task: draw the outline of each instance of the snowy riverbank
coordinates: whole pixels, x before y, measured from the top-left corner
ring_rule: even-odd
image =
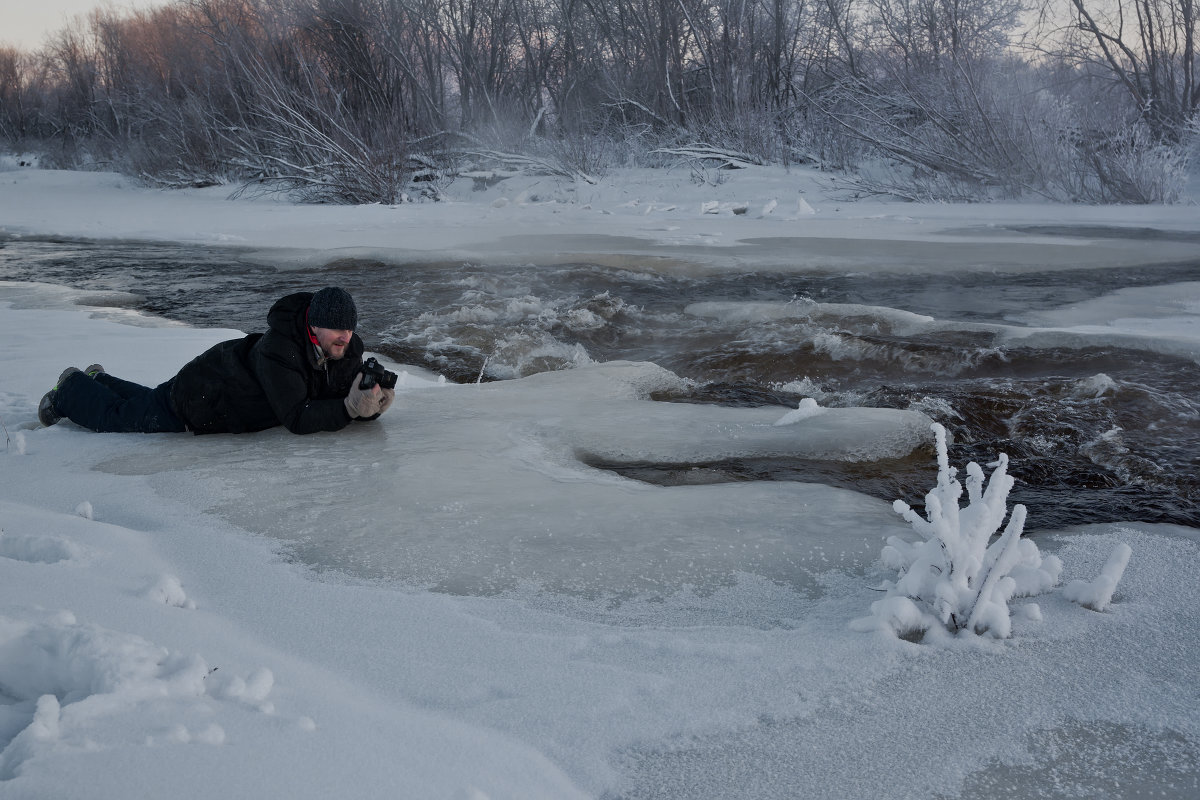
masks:
[[[1086,237],[1088,226],[1151,227],[1182,233],[1200,233],[1200,216],[1195,205],[1153,206],[1074,206],[1010,203],[972,205],[904,203],[877,198],[855,198],[832,187],[829,176],[808,168],[758,167],[730,172],[719,186],[691,181],[688,170],[615,170],[598,185],[575,184],[545,177],[511,178],[478,192],[465,180],[446,187],[446,202],[358,206],[293,205],[275,196],[228,198],[235,186],[170,191],[142,187],[126,176],[14,168],[4,171],[0,161],[0,232],[95,238],[163,240],[271,250],[269,263],[324,263],[334,259],[375,256],[395,264],[411,260],[455,263],[471,259],[561,261],[582,257],[649,262],[664,270],[756,265],[777,269],[910,269],[915,264],[955,269],[1035,266],[1090,267],[1182,259],[1195,255],[1196,240],[1154,243],[1141,239],[1097,242]],[[1016,228],[1044,226],[1083,226],[1082,236],[1067,241]]]
[[[677,379],[651,364],[603,364],[484,386],[454,385],[407,367],[396,410],[371,427],[299,438],[278,430],[247,437],[95,435],[66,424],[35,428],[36,402],[63,366],[98,361],[122,377],[156,383],[201,349],[238,332],[170,325],[120,309],[120,299],[43,285],[0,283],[0,415],[9,433],[0,473],[0,795],[13,798],[256,797],[274,798],[889,797],[1193,796],[1200,787],[1200,696],[1193,677],[1200,648],[1200,601],[1190,589],[1200,562],[1197,530],[1130,522],[1055,533],[1039,543],[1064,561],[1063,582],[1096,576],[1117,541],[1134,552],[1110,609],[1091,613],[1053,592],[1016,605],[1013,639],[931,647],[849,629],[868,609],[884,571],[875,560],[885,537],[908,529],[885,502],[847,491],[796,482],[653,488],[582,466],[580,451],[630,459],[786,451],[849,459],[907,452],[927,440],[927,421],[917,412],[841,409],[784,419],[777,410],[653,404],[647,395]],[[1055,240],[986,225],[1111,224],[1200,231],[1194,208],[929,207],[829,200],[811,179],[773,173],[716,187],[650,184],[642,175],[596,189],[598,197],[557,203],[553,187],[469,193],[446,205],[348,208],[295,207],[270,199],[225,201],[225,189],[165,193],[133,187],[114,175],[0,171],[0,232],[210,242],[291,252],[293,266],[364,252],[449,261],[505,252],[536,258],[658,259],[661,269],[718,269],[798,261],[858,270],[888,250],[893,268],[931,259],[960,270],[1045,256],[1064,268],[1147,258],[1144,244]],[[1154,309],[1139,309],[1140,333],[1195,342],[1186,301],[1159,330]],[[1196,243],[1158,243],[1163,261],[1196,256]],[[551,591],[537,592],[522,583],[531,568]],[[1071,322],[1096,323],[1084,308]]]

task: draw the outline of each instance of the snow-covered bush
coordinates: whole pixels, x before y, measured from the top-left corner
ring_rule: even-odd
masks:
[[[1186,145],[1154,141],[1145,125],[1137,124],[1112,132],[1105,141],[1083,149],[1082,159],[1087,177],[1084,182],[1089,190],[1080,198],[1092,202],[1117,203],[1175,203],[1181,200],[1186,183],[1189,165]]]
[[[872,604],[871,615],[852,622],[856,630],[888,630],[905,637],[942,631],[953,632],[964,631],[1006,639],[1011,633],[1011,618],[1008,603],[1014,597],[1036,595],[1056,585],[1063,566],[1057,556],[1042,556],[1033,540],[1021,538],[1027,510],[1016,504],[1002,533],[992,539],[1008,514],[1006,500],[1015,480],[1007,474],[1008,457],[1001,453],[986,484],[983,471],[974,461],[967,466],[966,490],[969,505],[959,508],[964,486],[955,478],[957,470],[949,465],[945,428],[934,423],[939,471],[936,485],[926,496],[926,519],[898,499],[893,506],[922,538],[914,543],[897,536],[890,537],[881,555],[885,565],[898,571],[899,579],[885,583],[886,597]]]

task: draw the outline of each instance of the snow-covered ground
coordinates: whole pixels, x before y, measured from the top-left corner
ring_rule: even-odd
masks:
[[[0,284],[0,418],[7,430],[0,471],[0,790],[2,798],[180,798],[957,797],[1196,796],[1200,791],[1200,599],[1195,591],[1200,531],[1130,522],[1063,532],[1038,540],[1064,562],[1063,582],[1095,579],[1118,542],[1133,550],[1114,597],[1102,614],[1067,601],[1060,590],[1015,603],[1013,639],[922,644],[850,629],[878,597],[883,540],[909,528],[886,503],[853,492],[794,482],[651,487],[583,466],[580,454],[662,461],[792,452],[848,460],[905,454],[931,437],[920,412],[865,409],[732,409],[649,402],[649,393],[679,380],[653,364],[599,364],[497,384],[455,385],[406,367],[396,408],[375,424],[301,438],[276,429],[252,436],[95,435],[67,423],[38,429],[35,405],[64,365],[97,362],[132,381],[161,382],[203,348],[239,332],[182,327],[121,310],[119,299],[40,284]],[[1200,232],[1196,207],[1084,208],[1041,205],[919,206],[834,198],[811,172],[736,172],[719,186],[693,184],[688,173],[616,173],[597,187],[509,181],[483,192],[452,186],[450,202],[389,207],[300,207],[269,198],[227,200],[228,188],[173,192],[143,189],[116,175],[12,169],[0,173],[0,233],[236,244],[297,268],[355,254],[384,254],[391,262],[499,258],[634,261],[670,270],[803,266],[839,269],[1113,266],[1147,260],[1147,242],[1048,238],[1012,225],[1117,225]],[[1121,292],[1029,323],[1061,336],[1143,337],[1174,353],[1199,353],[1200,281],[1162,295]],[[1197,243],[1184,239],[1155,247],[1152,260],[1197,259]]]
[[[1067,206],[1043,204],[923,205],[851,198],[830,189],[827,177],[811,170],[762,167],[735,171],[718,186],[694,182],[685,166],[675,170],[614,170],[598,185],[564,183],[548,177],[511,178],[480,192],[464,180],[446,188],[446,202],[391,206],[296,206],[274,197],[227,199],[235,187],[219,186],[201,190],[167,191],[139,188],[132,179],[109,173],[78,173],[16,168],[0,173],[0,230],[78,237],[164,240],[270,249],[270,264],[326,262],[334,258],[377,255],[392,263],[414,260],[456,263],[468,260],[567,260],[574,254],[656,264],[660,270],[762,265],[777,268],[905,269],[913,264],[959,269],[1032,266],[1093,267],[1145,262],[1151,244],[1143,240],[1120,242],[1018,235],[1003,225],[1114,225],[1200,232],[1200,212],[1195,205],[1155,206]],[[1153,245],[1163,261],[1195,257],[1195,241]]]

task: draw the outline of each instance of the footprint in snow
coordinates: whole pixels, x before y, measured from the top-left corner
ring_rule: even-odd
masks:
[[[51,564],[78,558],[85,554],[82,547],[67,539],[51,536],[24,534],[11,534],[0,531],[0,557],[30,563]]]

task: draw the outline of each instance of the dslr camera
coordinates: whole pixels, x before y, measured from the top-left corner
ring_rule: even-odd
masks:
[[[362,366],[362,378],[359,385],[360,389],[369,389],[377,384],[383,389],[394,389],[399,375],[386,369],[378,363],[375,357],[369,357]]]

